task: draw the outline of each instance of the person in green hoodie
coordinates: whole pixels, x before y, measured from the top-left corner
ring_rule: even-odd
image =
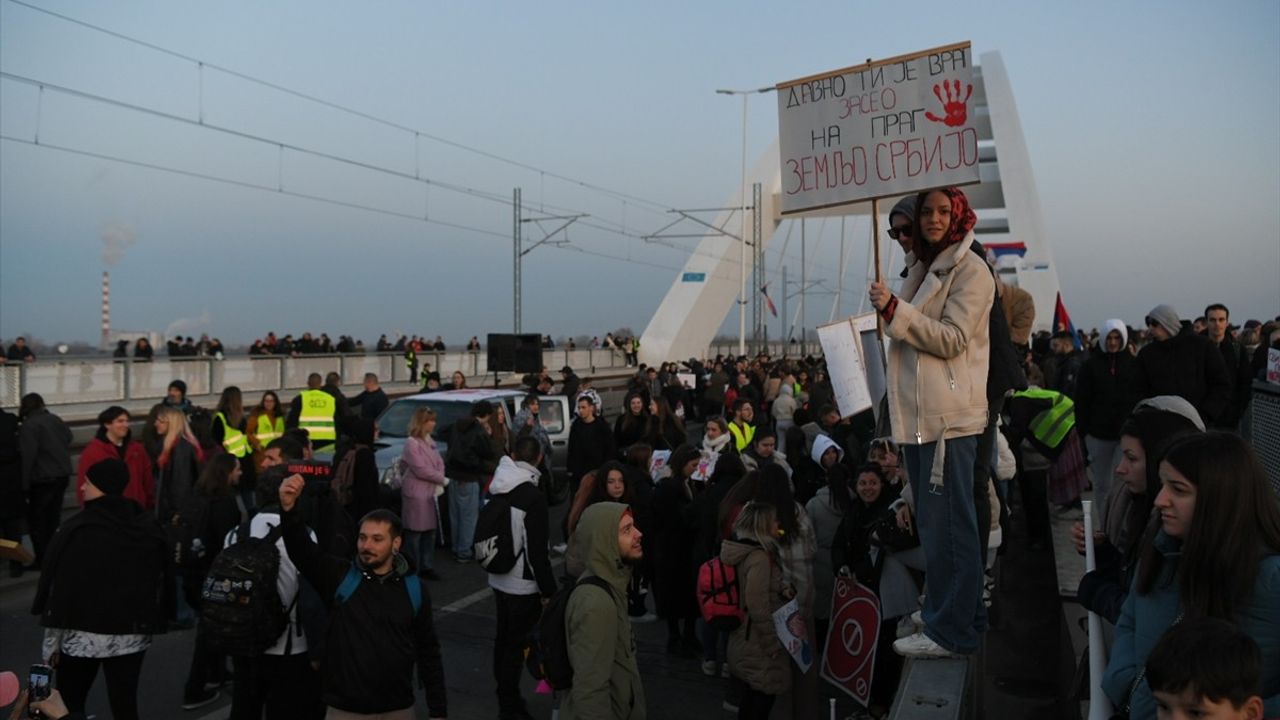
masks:
[[[589,584],[580,585],[571,595],[566,608],[565,621],[570,663],[574,669],[573,684],[560,710],[561,720],[612,718],[619,720],[644,720],[646,713],[645,697],[637,663],[635,640],[628,613],[627,592],[633,565],[642,559],[641,532],[636,528],[630,507],[621,503],[599,502],[583,510],[574,537],[577,555],[587,560],[584,576],[596,576],[608,582],[610,590]]]

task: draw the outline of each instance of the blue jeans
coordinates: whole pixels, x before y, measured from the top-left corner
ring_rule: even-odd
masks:
[[[403,552],[419,573],[434,569],[435,537],[436,529],[424,531],[405,531],[402,547]]]
[[[916,524],[926,559],[926,595],[922,613],[926,635],[948,651],[973,655],[979,648],[980,640],[988,625],[987,611],[982,600],[983,571],[974,497],[974,470],[978,436],[968,436],[946,440],[942,486],[931,486],[929,479],[938,443],[902,446],[915,501]]]
[[[463,560],[473,559],[473,543],[479,508],[480,486],[479,482],[463,481],[454,481],[448,488],[453,550],[456,557]]]

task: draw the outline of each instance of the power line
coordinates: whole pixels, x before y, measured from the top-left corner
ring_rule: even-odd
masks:
[[[245,81],[401,131],[491,159],[617,198],[622,198],[649,206],[655,210],[665,212],[668,207],[662,203],[564,175],[455,141],[331,101],[191,56],[91,23],[19,0],[8,0],[13,4],[164,54],[195,64],[199,67],[218,71]]]

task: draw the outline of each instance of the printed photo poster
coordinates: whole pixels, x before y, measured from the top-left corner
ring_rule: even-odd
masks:
[[[835,579],[829,634],[826,640],[826,648],[820,667],[821,676],[865,707],[869,703],[881,617],[879,600],[875,593],[852,578],[840,576]]]
[[[808,76],[777,84],[781,181],[781,211],[783,215],[880,198],[898,196],[926,189],[979,182],[978,131],[980,98],[976,97],[971,44],[967,41]]]
[[[655,483],[670,476],[671,472],[669,462],[671,454],[671,450],[654,450],[650,462],[650,473],[652,478]]]
[[[703,455],[691,477],[692,480],[703,482],[708,481],[714,470],[719,457],[719,453],[712,453],[709,455]]]
[[[801,672],[807,672],[813,662],[813,649],[808,639],[807,628],[798,603],[793,597],[791,600],[773,613],[774,626],[780,641],[796,663]]]

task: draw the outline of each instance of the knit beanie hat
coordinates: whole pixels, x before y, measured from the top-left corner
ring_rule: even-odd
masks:
[[[1180,318],[1177,312],[1169,304],[1162,304],[1157,306],[1148,313],[1147,317],[1154,320],[1166,329],[1170,336],[1174,336],[1178,335],[1182,328]]]
[[[107,459],[99,462],[90,467],[86,473],[87,480],[105,494],[117,496],[122,495],[129,481],[129,470],[125,463],[118,459]]]
[[[892,223],[892,217],[896,214],[901,214],[914,222],[916,207],[916,196],[913,194],[902,198],[894,205],[888,216],[890,223]]]
[[[176,379],[170,382],[168,386],[171,389],[176,388],[185,396],[187,392],[187,386],[184,380]]]

